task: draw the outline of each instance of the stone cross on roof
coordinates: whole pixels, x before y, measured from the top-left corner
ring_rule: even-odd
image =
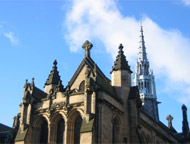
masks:
[[[83,49],[85,49],[85,57],[90,57],[90,50],[93,46],[93,44],[91,44],[87,39],[82,46]]]
[[[169,114],[166,118],[168,121],[168,128],[171,129],[172,127],[172,123],[173,117],[170,115]]]

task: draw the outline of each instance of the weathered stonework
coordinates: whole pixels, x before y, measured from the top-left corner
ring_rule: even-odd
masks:
[[[131,74],[132,72],[125,58],[122,45],[119,46],[119,51],[111,73],[112,79],[111,81],[104,75],[100,69],[90,57],[90,50],[93,45],[87,40],[82,47],[85,49],[85,56],[78,68],[66,87],[64,88],[57,69],[57,62],[55,61],[51,72],[45,84],[45,92],[39,89],[34,85],[34,78],[31,83],[26,82],[24,86],[24,91],[23,100],[20,106],[19,114],[20,118],[18,125],[18,129],[15,140],[15,144],[30,143],[43,143],[54,144],[59,143],[72,144],[79,143],[84,144],[107,143],[156,143],[178,143],[179,141],[167,127],[160,122],[156,121],[143,110],[138,88],[137,86],[133,87],[131,85]],[[187,125],[188,124],[185,120],[183,124]],[[16,122],[14,122],[16,127]]]

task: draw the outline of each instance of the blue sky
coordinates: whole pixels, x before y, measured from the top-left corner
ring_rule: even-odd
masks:
[[[0,61],[1,65],[0,80],[0,92],[1,96],[0,107],[0,122],[12,126],[13,117],[19,112],[19,105],[22,101],[23,92],[23,88],[26,78],[30,83],[34,76],[36,86],[42,89],[51,69],[55,58],[58,62],[58,69],[65,87],[72,76],[83,58],[84,52],[81,46],[86,39],[90,40],[94,46],[91,51],[91,56],[104,73],[110,78],[110,72],[116,55],[118,50],[117,46],[123,42],[125,54],[133,71],[135,71],[139,42],[140,28],[140,21],[142,21],[144,28],[144,33],[148,56],[149,61],[155,75],[158,101],[162,102],[159,107],[160,120],[167,125],[166,117],[169,113],[174,117],[173,124],[177,131],[181,131],[182,119],[181,107],[184,102],[187,106],[188,110],[188,118],[190,118],[190,79],[189,75],[190,67],[190,27],[190,0],[95,0],[36,0],[0,0]]]

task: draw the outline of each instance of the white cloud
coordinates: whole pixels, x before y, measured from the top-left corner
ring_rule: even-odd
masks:
[[[81,48],[82,43],[87,39],[91,40],[98,39],[105,45],[106,51],[112,55],[114,59],[117,53],[119,44],[122,43],[124,46],[125,53],[130,63],[135,64],[137,56],[139,44],[138,45],[139,39],[140,31],[140,21],[132,17],[126,17],[121,14],[113,0],[74,0],[73,3],[72,8],[68,11],[65,23],[68,29],[68,34],[67,32],[66,38],[69,42],[71,51],[76,51]],[[190,76],[189,78],[190,64],[189,65],[190,57],[189,58],[190,51],[190,40],[182,35],[180,31],[173,29],[167,30],[162,28],[148,17],[144,17],[143,21],[145,40],[147,49],[148,57],[152,66],[157,77],[161,75],[168,77],[170,82],[181,83],[187,84],[190,89]],[[190,93],[189,95],[188,95],[190,100]]]
[[[4,35],[6,37],[9,39],[12,45],[18,45],[18,39],[16,38],[14,33],[12,32],[5,32]]]
[[[19,40],[15,35],[15,31],[13,27],[9,24],[8,23],[3,21],[4,22],[0,22],[0,36],[2,36],[8,38],[10,42],[13,46],[15,46],[19,44]]]
[[[190,6],[190,0],[181,0],[183,4],[187,5],[185,6]]]

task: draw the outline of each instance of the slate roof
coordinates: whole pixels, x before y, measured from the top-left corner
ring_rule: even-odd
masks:
[[[130,66],[128,65],[128,61],[126,60],[126,56],[124,55],[122,43],[121,45],[120,43],[119,50],[118,54],[114,63],[114,66],[112,67],[112,71],[122,70],[126,70],[130,72],[131,73],[133,72],[130,70]]]
[[[47,98],[47,93],[45,93],[45,92],[41,90],[36,87],[34,87],[33,91],[32,96],[38,100],[40,100],[44,98]]]
[[[12,131],[12,128],[5,125],[1,123],[0,124],[0,134],[1,132]]]

